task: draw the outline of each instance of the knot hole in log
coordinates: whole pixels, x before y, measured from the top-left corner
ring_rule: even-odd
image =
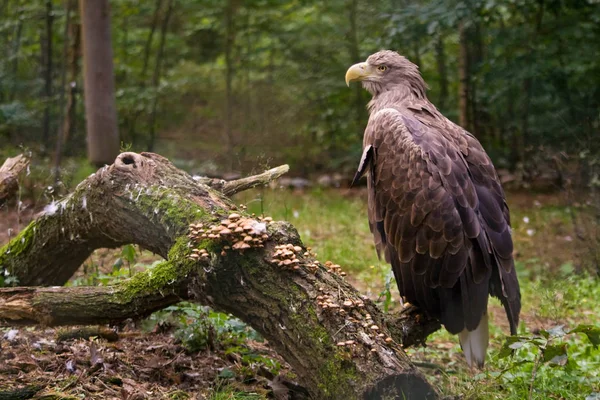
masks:
[[[143,164],[142,158],[139,154],[131,152],[120,153],[115,162],[118,167],[125,168],[137,168],[138,165],[142,166]]]

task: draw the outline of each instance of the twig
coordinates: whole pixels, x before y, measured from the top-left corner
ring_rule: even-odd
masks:
[[[532,372],[532,376],[531,380],[529,393],[528,398],[530,400],[533,398],[533,389],[536,376],[538,368],[539,368],[541,355],[541,351],[540,349],[540,354],[537,355],[534,364]]]
[[[247,190],[262,185],[264,185],[278,178],[289,171],[289,167],[287,164],[266,171],[260,174],[232,181],[226,182],[221,190],[226,196],[231,196],[242,191]]]

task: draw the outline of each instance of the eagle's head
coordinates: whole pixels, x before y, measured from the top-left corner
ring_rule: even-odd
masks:
[[[388,50],[383,50],[369,56],[366,61],[353,65],[347,70],[345,78],[348,86],[351,81],[361,81],[364,88],[374,96],[386,91],[408,89],[419,97],[424,97],[427,86],[420,75],[418,67],[403,56],[394,51]]]

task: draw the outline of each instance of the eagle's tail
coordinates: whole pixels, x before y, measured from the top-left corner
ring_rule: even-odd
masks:
[[[488,320],[487,314],[483,314],[479,324],[475,330],[469,332],[466,328],[461,332],[459,334],[459,340],[467,361],[467,362],[471,368],[475,364],[480,370],[484,366],[489,339]]]

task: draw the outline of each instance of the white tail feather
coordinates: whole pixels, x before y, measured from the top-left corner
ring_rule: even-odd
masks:
[[[459,340],[469,366],[473,367],[474,362],[480,370],[484,366],[489,339],[488,319],[487,314],[484,314],[479,324],[475,330],[469,331],[466,329],[459,333]]]

